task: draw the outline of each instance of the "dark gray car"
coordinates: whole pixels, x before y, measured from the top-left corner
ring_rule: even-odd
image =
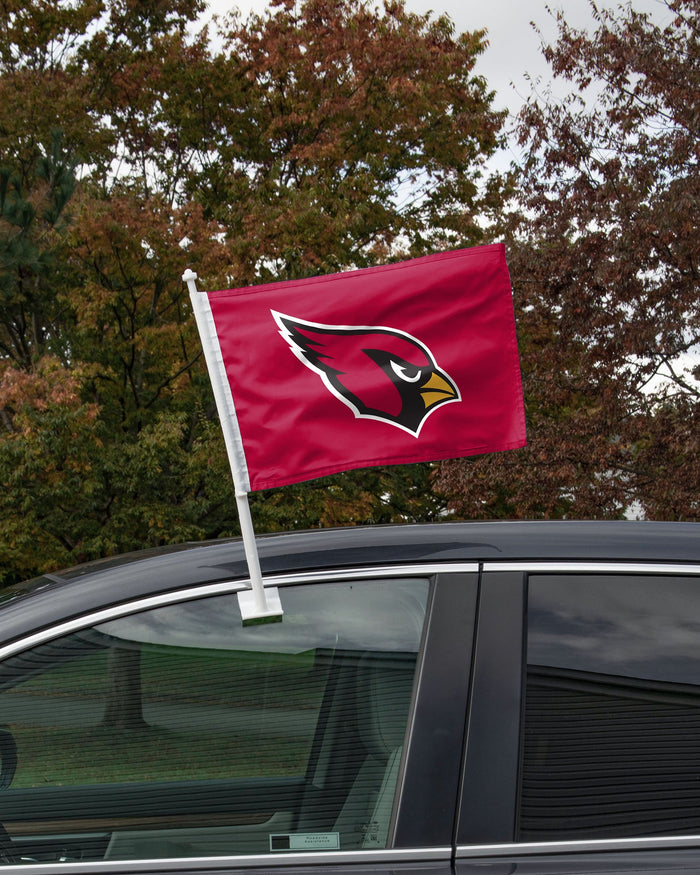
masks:
[[[41,578],[8,591],[0,612],[0,857],[5,866],[36,872],[207,872],[230,870],[367,873],[553,873],[677,871],[700,872],[700,526],[688,523],[455,523],[262,536],[258,545],[267,586],[276,588],[283,611],[282,622],[244,625],[237,594],[247,586],[242,546],[233,540],[145,552]]]

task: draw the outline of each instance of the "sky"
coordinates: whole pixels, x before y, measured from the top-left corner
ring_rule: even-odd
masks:
[[[574,26],[589,29],[594,28],[589,0],[568,0],[564,3],[553,0],[406,0],[407,9],[421,13],[431,11],[436,14],[448,14],[460,32],[487,28],[488,48],[479,60],[476,72],[484,76],[490,88],[496,92],[495,108],[507,108],[514,114],[532,90],[526,74],[535,79],[540,78],[541,86],[545,87],[549,79],[548,67],[540,52],[541,40],[552,41],[556,33],[553,15],[547,11],[548,4],[553,10],[564,8],[567,21]],[[209,0],[210,10],[222,13],[236,5],[244,15],[251,11],[262,12],[267,6],[266,0]],[[663,0],[632,0],[632,7],[639,11],[650,13],[657,23],[664,24],[671,16]],[[618,0],[597,0],[598,8],[616,9],[620,5]],[[531,22],[535,23],[541,33],[541,37],[533,28]]]
[[[564,8],[567,22],[572,26],[592,30],[594,26],[589,0],[568,0],[564,3],[550,0],[459,0],[409,0],[408,6],[416,11],[425,12],[431,9],[437,12],[446,12],[460,31],[486,28],[489,45],[479,62],[476,71],[485,76],[491,89],[496,91],[496,106],[516,111],[532,90],[525,74],[534,78],[541,77],[543,86],[549,79],[549,69],[540,52],[542,39],[552,43],[557,33],[553,14],[548,11],[548,6],[554,11]],[[650,13],[655,21],[662,22],[671,16],[662,0],[633,0],[632,5],[637,11]],[[596,0],[599,8],[615,9],[621,4],[616,0]],[[534,22],[541,35],[533,28]]]

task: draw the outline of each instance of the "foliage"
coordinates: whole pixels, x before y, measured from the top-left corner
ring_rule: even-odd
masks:
[[[496,149],[503,116],[493,111],[485,82],[472,74],[484,34],[455,34],[449,19],[410,14],[395,0],[377,9],[359,0],[279,1],[261,16],[228,18],[217,35],[196,27],[203,0],[8,0],[0,10],[0,471],[0,582],[6,583],[58,566],[143,546],[236,533],[238,528],[224,448],[186,292],[180,278],[186,265],[194,268],[209,288],[316,273],[480,241],[500,199],[499,186],[481,181],[486,159]],[[429,490],[430,467],[414,466],[399,471],[379,469],[256,496],[254,511],[258,529],[433,518],[444,510],[444,500]]]
[[[228,60],[217,69],[221,91],[235,81],[239,102],[220,101],[217,113],[218,145],[213,160],[204,160],[201,175],[194,180],[206,210],[228,230],[230,262],[237,276],[249,282],[332,271],[349,265],[362,266],[406,252],[419,255],[442,244],[480,241],[482,234],[475,218],[489,206],[477,186],[484,158],[494,151],[503,116],[490,109],[485,83],[470,74],[483,45],[481,32],[455,36],[450,19],[407,13],[402,4],[387,0],[382,16],[356,0],[306,0],[297,13],[295,0],[278,0],[271,15],[240,21],[235,17],[226,25]],[[242,113],[240,101],[251,108]]]
[[[591,35],[571,28],[559,13],[559,41],[544,52],[555,74],[566,81],[570,93],[561,101],[532,99],[519,116],[519,137],[526,154],[519,180],[520,200],[509,230],[529,429],[529,447],[517,453],[444,465],[439,485],[453,496],[453,507],[467,516],[544,516],[613,517],[632,512],[654,518],[693,519],[700,518],[698,432],[700,372],[694,368],[700,339],[698,207],[700,203],[698,95],[700,91],[699,10],[696,0],[668,0],[669,23],[660,27],[629,6],[614,13],[595,11],[596,29]]]
[[[310,275],[488,241],[501,232],[509,243],[530,443],[524,450],[433,465],[369,469],[252,496],[256,530],[439,519],[448,511],[465,517],[614,517],[635,513],[659,518],[698,519],[700,376],[696,364],[699,326],[698,12],[695,0],[666,0],[668,22],[661,27],[628,6],[614,13],[596,10],[593,33],[576,31],[558,14],[559,40],[544,53],[569,96],[534,98],[521,111],[517,133],[525,155],[514,187],[487,172],[487,161],[499,145],[504,118],[493,110],[486,83],[473,73],[485,34],[456,34],[449,19],[411,13],[395,0],[376,8],[362,0],[276,0],[263,15],[231,16],[198,31],[203,0],[8,0],[0,10],[0,564],[0,584],[85,559],[148,545],[236,534],[239,530],[223,442],[181,273],[190,265],[209,289]]]

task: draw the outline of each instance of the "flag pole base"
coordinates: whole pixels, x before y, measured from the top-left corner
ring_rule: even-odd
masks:
[[[282,621],[283,611],[278,591],[275,587],[265,588],[263,583],[247,493],[236,489],[236,499],[239,519],[250,579],[250,589],[238,592],[238,600],[243,626],[277,622]]]
[[[238,592],[238,602],[243,626],[259,625],[270,623],[281,622],[283,618],[283,610],[277,588],[265,588],[265,609],[260,610],[255,591],[251,590],[243,590]]]

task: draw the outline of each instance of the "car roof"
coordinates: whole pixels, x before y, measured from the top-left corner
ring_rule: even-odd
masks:
[[[700,523],[620,521],[481,521],[367,526],[299,531],[258,535],[257,542],[263,573],[278,573],[346,566],[422,561],[480,561],[532,559],[585,559],[683,561],[700,560]],[[178,553],[178,562],[196,565],[205,554],[211,562],[225,564],[227,576],[246,576],[242,539],[232,538],[214,541],[196,542],[139,551],[75,567],[56,575],[66,580],[126,563],[158,561],[169,554]]]
[[[308,531],[259,536],[257,542],[263,575],[416,563],[548,560],[679,563],[700,562],[700,524],[688,523],[620,521],[496,521],[360,527]],[[13,587],[4,593],[0,607],[0,641],[24,635],[24,627],[34,629],[111,604],[194,585],[248,577],[241,539],[229,539],[145,550],[88,564]],[[23,608],[31,598],[31,613]]]

